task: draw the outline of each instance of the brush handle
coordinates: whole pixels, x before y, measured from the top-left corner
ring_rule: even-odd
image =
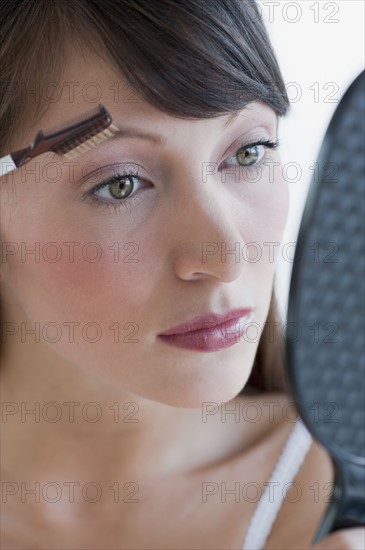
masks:
[[[17,167],[13,160],[11,155],[6,155],[6,156],[0,159],[0,177],[1,177],[17,169]]]
[[[0,177],[11,172],[22,166],[32,159],[48,149],[47,145],[45,141],[43,131],[39,131],[37,134],[33,144],[25,148],[16,151],[11,153],[0,159]]]

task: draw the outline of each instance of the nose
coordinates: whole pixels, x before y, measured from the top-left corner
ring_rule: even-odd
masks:
[[[176,199],[176,206],[174,210],[173,225],[170,224],[171,261],[176,275],[183,280],[197,280],[205,278],[212,278],[225,282],[231,282],[242,276],[242,272],[246,263],[244,251],[245,243],[239,225],[232,214],[232,206],[233,197],[223,189],[218,176],[215,182],[213,177],[209,179],[209,183],[198,182],[198,186],[191,185],[184,186],[184,190]]]

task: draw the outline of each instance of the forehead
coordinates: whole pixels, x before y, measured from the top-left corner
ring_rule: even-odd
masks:
[[[66,57],[63,74],[58,81],[45,83],[45,88],[39,90],[41,100],[46,102],[46,108],[42,117],[39,121],[39,127],[36,131],[41,129],[46,133],[51,129],[62,127],[66,122],[78,119],[85,113],[86,115],[100,103],[104,104],[114,120],[123,120],[126,125],[132,125],[137,122],[162,129],[170,124],[186,124],[185,120],[172,117],[162,112],[148,102],[133,88],[125,77],[106,59],[86,49],[78,50],[70,48]],[[253,118],[258,121],[271,119],[273,123],[278,119],[274,110],[264,103],[260,101],[250,104],[240,111],[217,117],[223,129],[235,121]],[[34,140],[34,127],[25,139],[27,143]]]

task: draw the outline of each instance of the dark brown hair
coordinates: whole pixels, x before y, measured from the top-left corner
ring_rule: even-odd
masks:
[[[12,151],[19,135],[27,128],[33,128],[51,104],[41,95],[48,82],[57,83],[64,69],[68,46],[71,42],[81,48],[86,47],[112,64],[137,92],[149,103],[164,113],[178,118],[194,120],[217,117],[238,111],[251,102],[262,100],[280,116],[285,116],[289,110],[289,102],[281,73],[255,0],[42,0],[0,0],[0,157]],[[262,391],[284,391],[284,353],[282,327],[278,314],[275,293],[273,289],[268,317],[258,347],[252,372],[247,385]],[[28,108],[33,89],[38,96],[36,107]]]

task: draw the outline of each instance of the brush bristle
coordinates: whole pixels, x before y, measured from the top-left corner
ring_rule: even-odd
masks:
[[[76,146],[72,149],[62,155],[64,158],[69,159],[75,158],[77,156],[92,149],[109,138],[114,136],[120,129],[112,122],[111,125],[91,138]],[[81,140],[79,136],[78,141]]]

